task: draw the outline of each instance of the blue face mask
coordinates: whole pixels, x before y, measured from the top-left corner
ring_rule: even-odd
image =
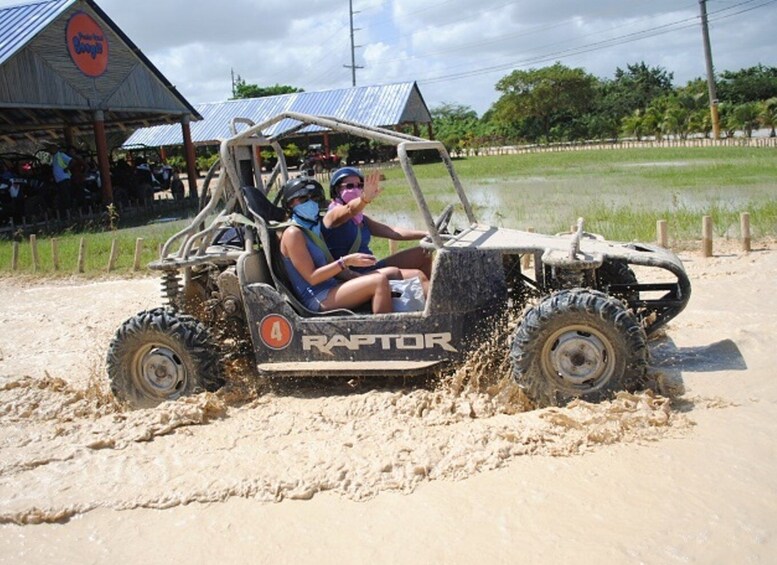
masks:
[[[318,203],[312,200],[307,200],[306,202],[296,205],[293,209],[293,215],[294,215],[303,220],[310,222],[317,222],[319,218],[319,207]]]

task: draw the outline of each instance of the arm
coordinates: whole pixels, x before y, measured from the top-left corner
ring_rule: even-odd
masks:
[[[409,229],[393,226],[389,226],[366,216],[364,220],[373,236],[394,240],[402,241],[419,240],[427,236],[427,232],[413,229]]]
[[[314,263],[307,248],[306,237],[300,229],[292,226],[285,231],[281,240],[281,252],[290,259],[295,268],[309,284],[316,285],[336,276],[350,266],[370,266],[376,262],[376,258],[371,255],[360,253],[350,254],[317,268]]]
[[[365,185],[361,196],[345,204],[338,204],[328,211],[323,220],[325,227],[329,228],[338,227],[350,220],[356,215],[362,212],[368,204],[378,197],[382,190],[379,184],[380,174],[380,170],[376,169],[368,174],[365,180]]]
[[[338,204],[328,210],[323,219],[324,226],[330,229],[342,225],[353,218],[357,214],[363,211],[370,200],[365,200],[363,194],[362,197],[353,200],[346,204]]]

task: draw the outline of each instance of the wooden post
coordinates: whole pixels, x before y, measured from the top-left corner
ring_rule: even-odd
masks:
[[[527,270],[529,269],[531,264],[532,258],[532,253],[525,253],[522,258],[522,269]],[[529,226],[526,231],[531,233],[535,233],[535,228]]]
[[[394,255],[398,250],[398,243],[396,240],[390,239],[388,241],[389,251],[389,255]]]
[[[79,248],[77,266],[77,273],[84,273],[85,259],[85,254],[86,250],[85,245],[85,239],[81,237],[79,244]]]
[[[19,251],[19,243],[16,241],[14,241],[12,247],[12,256],[11,267],[14,272],[18,269]]]
[[[749,213],[745,212],[740,215],[740,227],[742,243],[742,249],[745,253],[749,253],[751,250],[751,241],[750,222],[750,218]]]
[[[30,243],[31,247],[32,259],[33,272],[37,272],[39,268],[39,259],[37,243],[37,238],[36,234],[30,234]]]
[[[94,112],[93,130],[101,180],[101,194],[103,203],[108,204],[113,202],[113,189],[111,181],[110,166],[110,159],[106,136],[104,118],[104,113],[101,109]]]
[[[667,220],[657,220],[657,241],[658,245],[664,248],[668,248],[668,243]]]
[[[195,149],[192,141],[190,128],[191,114],[184,114],[181,119],[182,135],[184,146],[184,153],[186,161],[187,173],[187,178],[189,186],[189,198],[194,199],[198,198],[196,159]]]
[[[136,242],[133,265],[133,271],[138,271],[140,268],[141,255],[142,253],[144,238],[137,238]]]
[[[57,238],[52,238],[51,242],[52,256],[52,264],[55,271],[59,269],[59,251],[58,242]]]
[[[112,241],[110,254],[107,269],[108,272],[110,272],[114,269],[118,252],[118,244],[117,239],[114,238]]]
[[[713,253],[712,239],[713,229],[713,225],[711,216],[704,216],[703,219],[702,233],[703,257],[712,257]]]

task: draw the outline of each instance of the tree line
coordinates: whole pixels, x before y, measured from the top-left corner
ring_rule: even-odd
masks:
[[[673,86],[673,74],[660,67],[650,67],[643,62],[627,65],[625,69],[617,68],[612,79],[600,79],[579,68],[570,68],[558,62],[544,68],[514,71],[500,79],[495,86],[501,97],[480,117],[470,107],[456,104],[444,104],[431,109],[435,135],[453,153],[482,146],[519,143],[548,143],[599,140],[655,138],[659,140],[668,136],[684,139],[692,135],[710,137],[713,128],[706,80],[698,78],[680,87]],[[721,133],[730,138],[739,130],[749,138],[758,127],[769,128],[773,137],[777,123],[777,67],[756,66],[736,71],[722,71],[716,81]]]
[[[638,139],[651,138],[659,140],[669,136],[683,140],[692,135],[710,137],[713,127],[706,79],[697,78],[680,87],[673,86],[673,73],[659,67],[650,67],[644,62],[627,65],[625,69],[616,68],[613,78],[599,78],[580,68],[572,68],[558,62],[542,68],[513,71],[499,80],[495,85],[500,97],[481,117],[469,106],[447,102],[431,109],[435,138],[443,142],[452,154],[479,147],[521,143],[549,143],[591,140]],[[777,68],[760,65],[720,73],[716,80],[721,133],[730,138],[738,131],[749,137],[756,128],[769,128],[773,137],[777,126]],[[247,83],[238,75],[232,98],[249,98],[304,91],[296,87],[277,84],[268,88]]]

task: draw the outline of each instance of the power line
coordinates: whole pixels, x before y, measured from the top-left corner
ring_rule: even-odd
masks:
[[[662,35],[695,27],[698,16],[694,16],[666,24],[595,42],[576,47],[544,54],[522,60],[484,67],[463,72],[418,79],[418,82],[429,84],[467,78],[511,68],[525,66],[578,55]],[[717,21],[738,15],[772,4],[777,0],[766,0],[755,6],[750,7],[731,13],[722,13],[760,0],[745,0],[726,8],[723,8],[712,13],[716,17],[710,17],[710,21]]]

